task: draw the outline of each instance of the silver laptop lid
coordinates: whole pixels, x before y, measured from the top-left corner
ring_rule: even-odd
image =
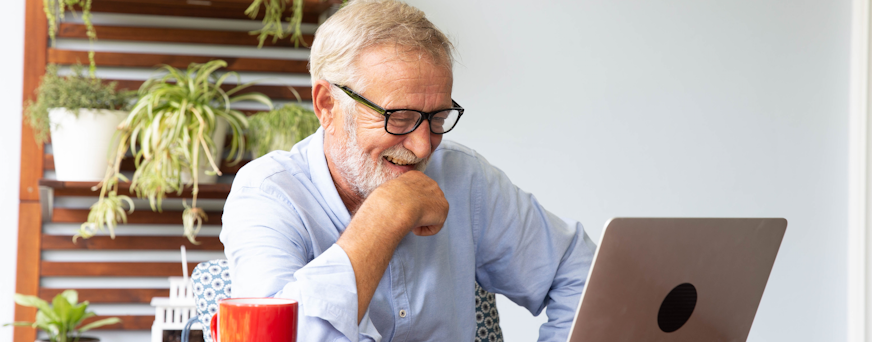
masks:
[[[788,221],[781,218],[614,218],[607,223],[589,275],[569,337],[569,342],[631,341],[746,341]]]

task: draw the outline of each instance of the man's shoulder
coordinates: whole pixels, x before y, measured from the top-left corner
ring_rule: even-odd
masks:
[[[277,177],[293,177],[300,174],[305,174],[308,179],[308,169],[305,156],[297,150],[289,151],[273,151],[246,164],[239,170],[234,180],[234,186],[259,187],[266,181],[273,180]]]
[[[475,178],[488,173],[494,168],[483,156],[473,149],[459,143],[448,140],[444,140],[432,155],[432,158],[427,168],[426,174],[437,181],[450,179],[455,181],[461,178]]]
[[[448,159],[454,159],[459,161],[472,162],[487,162],[481,155],[471,148],[454,141],[448,140],[443,140],[433,154],[435,158]]]

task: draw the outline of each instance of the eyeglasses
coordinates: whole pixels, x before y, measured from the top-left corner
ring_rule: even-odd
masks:
[[[396,135],[402,135],[407,134],[415,130],[425,118],[428,120],[431,133],[436,134],[445,134],[454,128],[465,110],[452,99],[453,107],[432,112],[425,112],[409,109],[397,109],[387,110],[381,107],[345,86],[341,86],[337,84],[332,84],[345,92],[350,97],[356,101],[377,112],[385,117],[385,129],[389,134]]]

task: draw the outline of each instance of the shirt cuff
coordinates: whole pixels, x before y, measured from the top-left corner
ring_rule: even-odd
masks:
[[[363,340],[380,341],[381,337],[373,325],[367,311],[359,325],[357,321],[358,313],[358,301],[356,280],[350,260],[344,250],[339,246],[335,244],[323,253],[303,267],[296,271],[294,275],[300,290],[301,305],[305,306],[304,315],[322,319],[328,322],[352,342]]]

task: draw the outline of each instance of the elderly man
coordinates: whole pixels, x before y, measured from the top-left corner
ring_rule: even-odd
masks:
[[[299,341],[471,341],[475,335],[474,282],[491,292],[500,293],[537,315],[547,306],[548,322],[540,328],[540,340],[565,342],[595,249],[578,222],[561,219],[543,209],[533,196],[515,187],[506,176],[473,150],[442,138],[455,127],[465,110],[452,99],[452,44],[420,11],[401,2],[357,0],[339,11],[319,27],[310,53],[314,109],[323,127],[289,151],[273,152],[247,165],[238,173],[225,207],[221,237],[231,264],[234,297],[271,296],[296,299],[300,306]]]

